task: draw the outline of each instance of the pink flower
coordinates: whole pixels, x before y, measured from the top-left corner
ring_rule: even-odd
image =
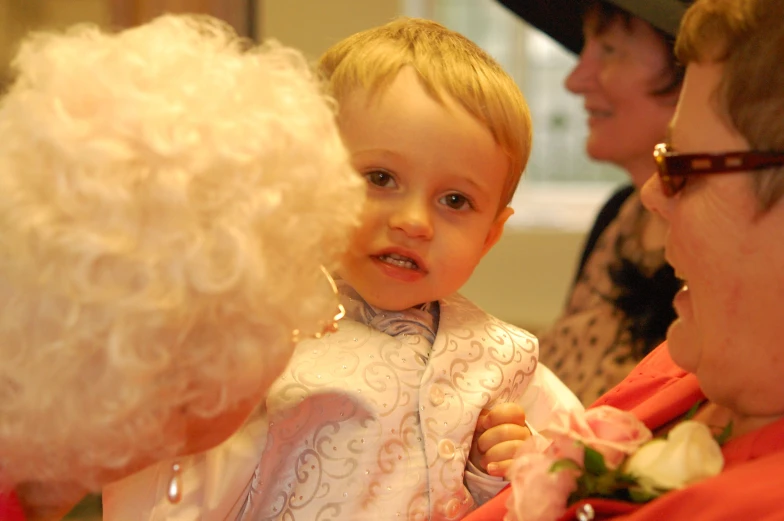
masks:
[[[544,453],[549,450],[552,444],[551,440],[546,439],[540,436],[531,436],[524,441],[520,446],[515,456],[525,454],[540,453]]]
[[[549,472],[556,459],[544,453],[530,452],[520,449],[507,474],[507,478],[511,483],[512,492],[507,501],[507,513],[503,521],[553,521],[559,518],[566,510],[567,501],[569,496],[576,488],[576,478],[580,471],[567,469],[554,472]],[[529,444],[530,448],[534,448],[535,444]]]
[[[552,433],[548,440],[540,436],[532,436],[525,440],[516,453],[514,457],[518,457],[524,454],[545,454],[555,461],[566,459],[571,459],[582,468],[584,457],[584,446],[575,439],[567,435]]]
[[[508,512],[503,521],[554,521],[566,514],[568,501],[596,497],[630,498],[636,502],[644,502],[669,489],[680,488],[691,482],[715,475],[720,472],[723,464],[722,454],[709,429],[703,425],[687,421],[675,427],[666,440],[652,440],[652,433],[632,414],[604,405],[584,412],[569,411],[556,417],[548,430],[549,441],[536,435],[524,441],[506,475],[511,484],[511,493],[506,504]],[[599,466],[595,460],[595,452],[601,453],[605,464]],[[595,451],[589,461],[588,469],[584,468],[588,449]],[[616,471],[625,460],[624,473]]]
[[[581,467],[583,466],[584,456],[584,445],[572,437],[564,434],[552,433],[550,446],[546,449],[545,453],[556,460],[567,459],[572,460]]]
[[[583,412],[573,411],[556,417],[549,429],[552,438],[557,440],[559,436],[565,436],[589,446],[603,455],[608,468],[615,469],[622,463],[626,456],[632,454],[643,444],[652,439],[652,435],[649,429],[632,414],[609,406],[600,406]],[[565,448],[565,443],[561,440],[560,445]],[[582,459],[577,462],[582,464]]]

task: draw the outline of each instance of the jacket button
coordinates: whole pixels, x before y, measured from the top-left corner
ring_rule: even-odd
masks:
[[[431,404],[435,406],[440,406],[444,402],[445,398],[444,392],[439,386],[434,386],[430,391],[429,397]]]
[[[448,459],[452,460],[455,456],[455,445],[451,440],[447,439],[441,439],[438,444],[438,453],[441,458]]]
[[[448,519],[452,519],[456,518],[460,511],[460,501],[453,498],[447,502],[444,509],[444,513]]]

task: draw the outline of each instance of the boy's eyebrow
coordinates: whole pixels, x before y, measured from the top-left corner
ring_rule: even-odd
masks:
[[[459,175],[455,177],[459,177],[462,180],[473,186],[478,190],[482,192],[486,195],[490,195],[486,187],[480,184],[473,179],[460,175]]]
[[[371,148],[367,148],[355,150],[350,151],[352,155],[358,154],[373,153],[379,153],[396,156],[403,158],[402,154],[400,154],[386,148],[373,147]]]
[[[378,154],[386,157],[390,157],[398,161],[407,161],[405,155],[393,151],[386,148],[372,147],[373,148],[367,148],[355,150],[351,150],[350,153],[351,157],[357,156],[361,156],[371,154]]]

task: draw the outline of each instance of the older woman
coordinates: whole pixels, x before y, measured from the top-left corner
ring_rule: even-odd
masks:
[[[502,0],[511,10],[552,36],[573,52],[580,52],[578,63],[566,79],[566,88],[584,99],[589,125],[586,152],[593,159],[614,164],[627,171],[632,184],[622,188],[608,200],[598,215],[587,240],[565,309],[551,326],[539,332],[542,359],[586,405],[622,380],[641,359],[663,340],[667,328],[675,316],[671,302],[679,285],[663,254],[663,222],[644,208],[638,192],[655,168],[650,150],[664,139],[667,125],[673,114],[684,72],[673,55],[674,35],[687,2],[676,0],[647,0],[643,2],[623,0]]]
[[[779,481],[784,469],[784,322],[780,316],[784,301],[784,199],[784,122],[784,76],[780,64],[784,56],[784,0],[698,0],[685,17],[677,45],[678,57],[688,65],[682,95],[666,143],[657,148],[658,174],[644,185],[643,202],[667,222],[666,256],[685,283],[673,301],[679,317],[668,330],[667,343],[654,350],[621,385],[610,391],[598,403],[630,410],[656,433],[665,431],[682,420],[689,410],[699,408],[694,419],[711,426],[732,425],[728,441],[721,447],[724,463],[721,473],[641,505],[589,499],[573,506],[563,519],[574,519],[577,512],[586,519],[605,519],[621,513],[626,520],[668,520],[781,519],[783,492]],[[471,521],[503,519],[507,491],[468,517]],[[512,520],[522,514],[510,511]]]
[[[88,26],[59,34],[36,34],[25,40],[14,62],[16,81],[0,102],[0,431],[0,488],[15,488],[31,519],[57,517],[83,494],[161,459],[202,451],[224,440],[243,423],[290,358],[295,337],[317,332],[332,324],[339,303],[323,268],[334,266],[358,217],[365,186],[352,169],[336,128],[333,110],[301,53],[273,44],[258,48],[238,38],[226,25],[206,17],[167,17],[113,35]],[[182,496],[182,468],[175,463],[167,477],[172,502]]]

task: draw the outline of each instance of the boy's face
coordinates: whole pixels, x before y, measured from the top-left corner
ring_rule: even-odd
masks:
[[[406,67],[387,88],[371,99],[363,89],[353,92],[341,103],[340,128],[355,167],[367,181],[368,197],[360,227],[356,232],[340,273],[371,305],[388,310],[401,310],[422,303],[443,298],[457,291],[468,279],[481,258],[500,237],[505,222],[512,213],[511,207],[499,211],[510,162],[489,131],[451,98],[442,106],[426,93],[413,69]]]

